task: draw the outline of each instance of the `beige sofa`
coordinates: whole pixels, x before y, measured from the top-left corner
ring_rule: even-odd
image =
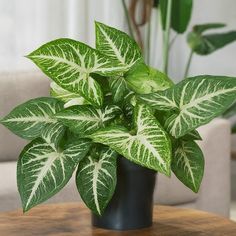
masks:
[[[155,203],[159,203],[164,204],[195,208],[219,214],[225,216],[229,216],[230,192],[230,125],[227,120],[217,119],[199,129],[204,141],[199,142],[205,155],[206,162],[205,167],[205,172],[202,185],[199,193],[195,194],[189,190],[173,176],[169,178],[158,174],[155,195]],[[9,73],[0,73],[0,117],[5,115],[15,106],[29,99],[41,96],[48,96],[49,92],[49,80],[40,72],[13,72]],[[22,148],[27,142],[17,137],[2,126],[0,128],[0,211],[6,211],[15,209],[20,207],[20,199],[17,191],[16,178],[16,161]],[[67,187],[50,200],[49,202],[80,201],[74,182],[73,178],[69,183]]]

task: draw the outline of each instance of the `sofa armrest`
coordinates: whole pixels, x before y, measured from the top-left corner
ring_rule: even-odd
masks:
[[[30,99],[38,97],[42,97],[49,96],[49,92],[50,82],[43,73],[39,71],[22,71],[4,72],[0,73],[0,117],[7,115],[14,107]],[[13,134],[9,130],[2,126],[0,126],[0,151],[1,149],[0,157],[0,161],[12,161],[17,160],[20,152],[27,142]]]
[[[230,200],[230,143],[231,135],[230,124],[228,120],[222,119],[216,119],[207,125],[200,127],[199,131],[203,139],[199,144],[204,154],[205,158],[205,171],[202,183],[196,205],[197,208],[202,210],[211,212],[228,217],[229,216]]]

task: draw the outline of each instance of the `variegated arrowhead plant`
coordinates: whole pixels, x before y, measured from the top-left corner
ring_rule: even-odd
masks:
[[[112,197],[116,187],[116,163],[120,155],[137,164],[164,174],[170,176],[172,171],[180,181],[195,192],[199,190],[204,171],[204,160],[202,152],[195,141],[202,139],[196,129],[200,126],[207,123],[227,110],[236,101],[236,78],[217,76],[200,76],[186,79],[175,85],[167,76],[145,64],[140,50],[136,43],[125,33],[101,23],[96,23],[96,49],[77,41],[69,39],[57,39],[42,46],[27,56],[53,81],[51,85],[51,97],[33,99],[18,106],[6,116],[0,122],[17,135],[31,141],[24,149],[20,155],[17,170],[17,181],[24,211],[28,210],[51,197],[61,190],[68,182],[76,169],[76,185],[83,200],[90,209],[96,214],[101,215]]]

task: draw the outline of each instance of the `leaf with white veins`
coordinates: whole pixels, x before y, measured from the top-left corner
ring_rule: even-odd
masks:
[[[103,75],[113,75],[118,73],[123,70],[116,63],[106,56],[102,54],[97,50],[92,48],[85,44],[71,39],[57,39],[42,46],[33,52],[28,56],[40,69],[60,86],[65,89],[81,95],[88,101],[96,106],[101,106],[103,102],[103,94],[100,85],[89,75],[92,73],[97,73]]]
[[[236,78],[225,77],[221,76],[210,76],[206,75],[204,76],[198,76],[184,80],[169,89],[162,92],[144,95],[140,95],[139,99],[143,101],[152,107],[158,110],[165,110],[174,111],[173,115],[168,118],[165,126],[171,134],[173,136],[177,138],[182,136],[197,128],[198,127],[207,123],[224,112],[229,107],[235,102],[236,96]]]
[[[128,88],[127,83],[123,77],[122,76],[118,77],[119,76],[111,78],[110,77],[109,82],[110,88],[111,90],[114,103],[118,103],[124,100],[125,96],[131,91]]]
[[[119,64],[119,66],[123,67],[124,71],[128,71],[137,61],[142,60],[142,54],[140,49],[136,42],[125,33],[121,31],[98,22],[96,22],[96,48],[105,55],[109,56],[111,58]]]
[[[134,115],[135,122],[136,126],[136,134],[132,135],[126,128],[117,126],[101,129],[90,135],[94,142],[101,143],[110,147],[117,152],[131,161],[142,166],[158,171],[165,174],[165,175],[170,176],[171,154],[171,144],[169,138],[167,134],[152,114],[148,108],[144,105],[138,105],[135,110]]]
[[[42,133],[47,126],[51,124],[56,124],[57,120],[54,116],[55,113],[59,111],[63,108],[63,103],[54,98],[43,98],[38,98],[30,100],[20,105],[15,108],[5,117],[0,121],[4,125],[14,133],[19,136],[26,139],[33,139],[41,136]]]
[[[64,136],[66,129],[61,123],[57,122],[57,123],[48,124],[43,130],[41,135],[43,139],[55,149],[57,149],[60,143],[62,137]]]
[[[50,85],[51,88],[50,92],[51,96],[60,100],[64,102],[65,102],[64,108],[71,106],[76,105],[84,105],[89,103],[83,97],[78,94],[74,93],[64,89],[59,86],[54,82],[53,81]]]
[[[171,168],[174,173],[179,180],[194,192],[198,192],[202,179],[204,171],[204,159],[202,151],[194,141],[186,141],[182,140],[178,142],[178,144],[173,146],[173,155]]]
[[[75,143],[71,143],[63,152],[58,151],[54,149],[54,146],[47,143],[42,139],[38,138],[27,145],[22,152],[18,161],[17,168],[17,177],[18,189],[21,196],[22,203],[24,211],[25,212],[37,205],[45,201],[54,195],[62,189],[67,183],[71,177],[79,162],[87,153],[90,147],[90,142],[86,140],[79,140]]]
[[[183,136],[182,139],[187,141],[192,140],[202,140],[202,139],[198,131],[196,130],[194,130],[190,132]]]
[[[87,105],[83,105],[85,106],[73,106],[63,110],[56,114],[56,118],[66,126],[68,126],[72,132],[82,135],[85,134],[90,134],[95,131],[102,127],[103,127],[114,119],[117,115],[121,113],[121,109],[117,106],[111,105],[106,107],[102,109],[95,109],[94,107]]]
[[[85,203],[95,214],[102,215],[102,214],[113,195],[116,185],[116,165],[117,153],[106,147],[102,147],[104,148],[99,148],[98,152],[97,157],[92,157],[94,156],[89,155],[80,162],[77,172],[76,181],[78,190],[82,198]]]

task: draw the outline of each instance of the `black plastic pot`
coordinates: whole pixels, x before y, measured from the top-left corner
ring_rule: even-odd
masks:
[[[120,230],[128,230],[144,228],[152,226],[153,200],[153,196],[155,184],[156,176],[156,172],[146,168],[140,166],[133,163],[122,157],[118,158],[117,184],[115,192],[104,213],[101,217],[92,214],[92,225],[96,227],[107,229]]]

